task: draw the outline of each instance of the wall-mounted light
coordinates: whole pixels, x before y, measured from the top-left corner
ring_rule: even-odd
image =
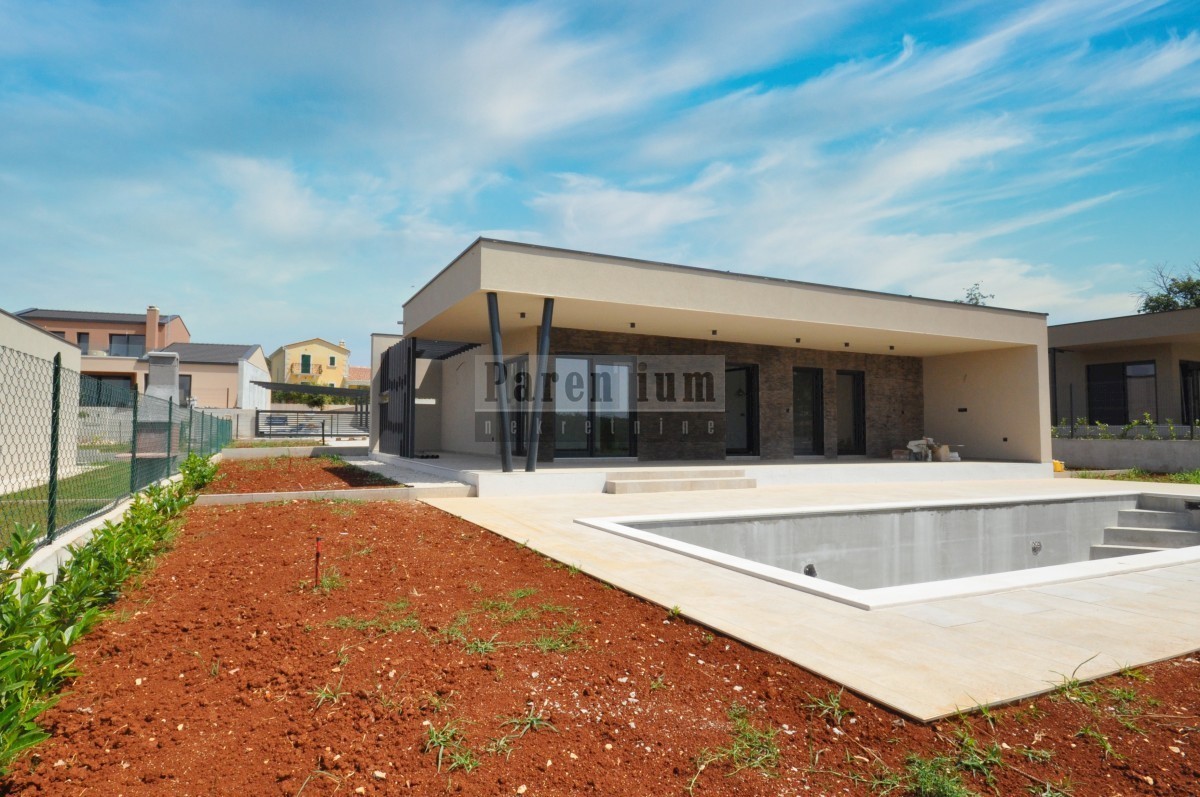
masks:
[[[844,342],[844,347],[849,347],[850,345],[850,343],[848,342]]]
[[[634,322],[630,322],[628,326],[632,329],[636,328],[636,323]]]
[[[712,336],[716,336],[718,334],[718,330],[714,329],[711,331]]]
[[[795,343],[799,344],[800,343],[802,339],[800,337],[796,337],[795,339]]]
[[[895,350],[895,346],[893,345],[889,345],[889,349],[890,351],[894,351]]]
[[[519,316],[521,319],[525,319],[526,317],[526,313],[524,312],[520,312]]]

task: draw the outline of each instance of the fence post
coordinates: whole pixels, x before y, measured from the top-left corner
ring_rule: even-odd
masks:
[[[166,453],[166,471],[164,478],[170,477],[173,472],[172,448],[173,426],[173,416],[174,398],[172,395],[168,402],[168,414],[166,432],[167,437],[165,449]]]
[[[325,432],[326,426],[326,421],[323,419],[321,422],[321,433],[322,445],[326,444]]]
[[[47,525],[47,540],[53,540],[56,531],[57,517],[57,504],[60,415],[61,374],[62,367],[61,353],[56,353],[53,360],[52,383],[51,411],[50,450],[50,468],[48,488]]]
[[[138,393],[135,386],[132,392],[132,414],[131,437],[130,481],[129,494],[137,493],[137,449],[138,427]]]
[[[188,456],[190,457],[192,453],[192,437],[194,418],[194,409],[190,407],[188,409],[189,413],[188,420]]]

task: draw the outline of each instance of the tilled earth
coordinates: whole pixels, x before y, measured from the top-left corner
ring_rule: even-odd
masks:
[[[975,792],[1001,794],[1197,794],[1200,662],[1187,656],[1091,684],[1067,684],[1054,695],[934,725],[912,724],[774,656],[745,646],[422,503],[290,502],[189,509],[176,547],[147,579],[117,602],[113,616],[77,646],[79,676],[43,721],[54,737],[20,762],[0,792],[19,795],[326,795],[330,794],[723,795],[880,794],[911,757],[940,758]],[[316,537],[323,545],[320,576],[314,572]],[[777,746],[778,762],[760,754]]]
[[[281,456],[254,460],[228,461],[221,463],[219,477],[202,492],[209,494],[328,490],[396,486],[396,482],[380,474],[357,467],[338,458]]]

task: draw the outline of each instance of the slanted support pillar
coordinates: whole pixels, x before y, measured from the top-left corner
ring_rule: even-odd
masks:
[[[496,363],[498,423],[499,423],[501,460],[503,472],[512,472],[512,441],[509,429],[508,393],[504,370],[504,365],[497,296],[496,292],[487,292],[487,299],[492,345],[492,353]]]
[[[534,382],[534,392],[532,409],[529,420],[529,437],[527,447],[526,472],[535,472],[540,436],[540,425],[542,413],[544,385],[547,371],[552,319],[554,302],[553,298],[544,298],[543,315],[539,333]]]

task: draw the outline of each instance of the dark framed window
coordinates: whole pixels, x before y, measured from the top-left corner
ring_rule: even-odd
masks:
[[[179,396],[178,401],[181,406],[186,406],[191,398],[192,394],[192,375],[188,374],[179,374]]]
[[[329,366],[331,367],[335,367],[336,365],[336,357],[334,356],[330,356],[329,359]]]
[[[109,334],[109,356],[142,357],[145,353],[145,335],[115,334]]]
[[[81,350],[82,354],[89,354],[90,338],[90,334],[85,332],[80,332],[76,334],[77,340],[77,344]]]
[[[311,354],[301,354],[301,374],[311,374]]]
[[[56,331],[50,330],[50,334],[54,335],[62,339],[66,340],[66,335],[65,331]]]
[[[1157,399],[1156,366],[1154,361],[1096,364],[1087,366],[1088,420],[1109,424],[1121,425],[1143,418],[1146,413],[1157,421]]]

